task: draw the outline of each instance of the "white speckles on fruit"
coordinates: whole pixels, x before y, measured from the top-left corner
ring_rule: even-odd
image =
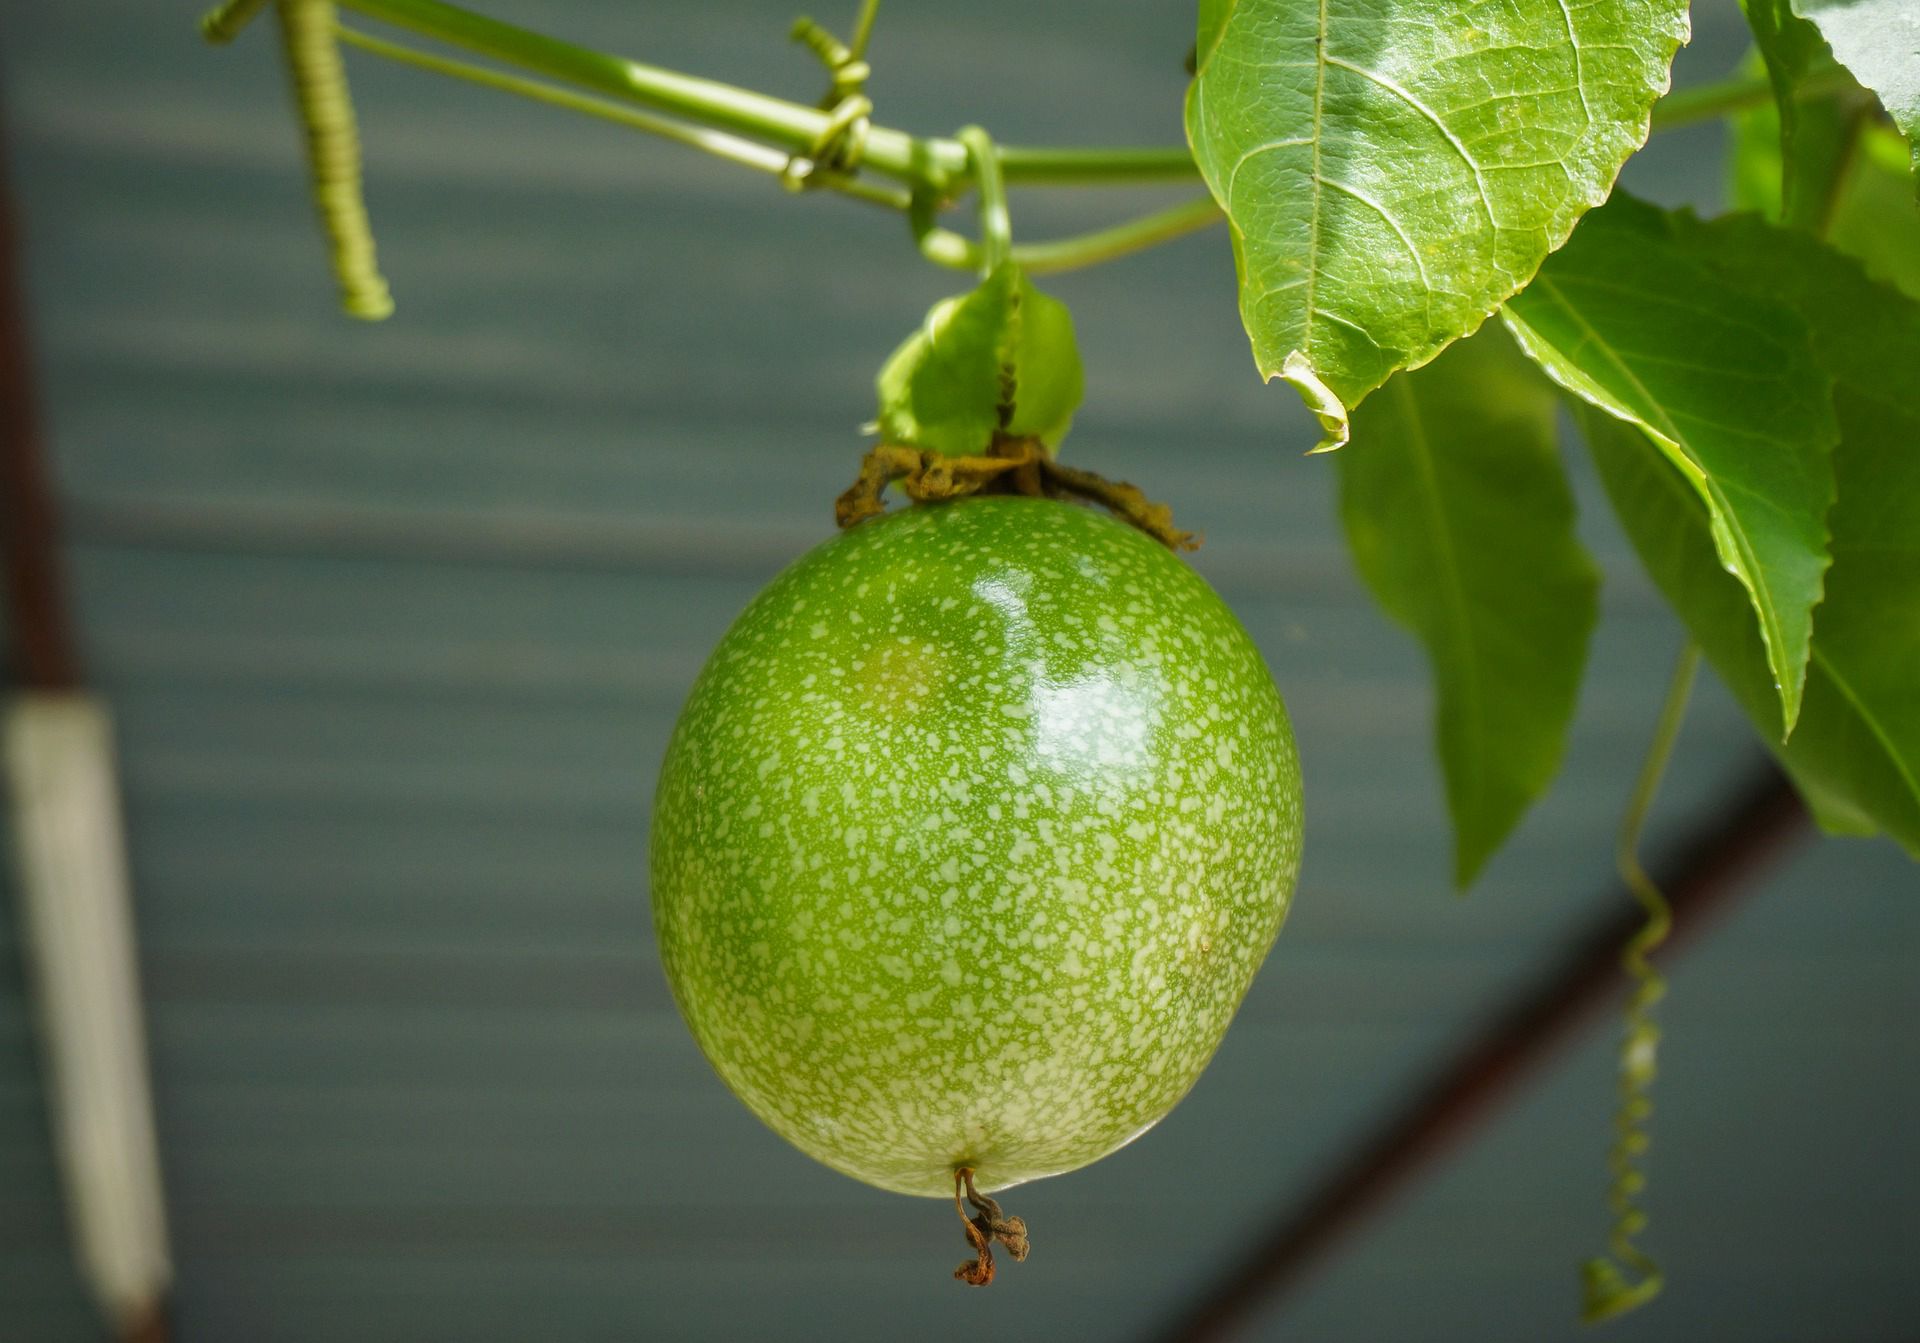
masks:
[[[1075,505],[999,496],[908,509],[837,536],[781,575],[742,615],[703,671],[673,737],[656,799],[652,861],[655,923],[668,976],[694,1034],[724,1080],[771,1127],[823,1162],[887,1189],[951,1198],[959,1165],[991,1189],[1084,1165],[1136,1136],[1178,1102],[1211,1057],[1283,918],[1297,869],[1301,823],[1297,761],[1280,699],[1252,643],[1219,599],[1181,560],[1127,526]]]

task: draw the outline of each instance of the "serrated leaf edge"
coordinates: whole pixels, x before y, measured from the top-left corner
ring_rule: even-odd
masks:
[[[1708,509],[1709,531],[1721,566],[1739,581],[1761,626],[1763,649],[1780,698],[1782,717],[1781,742],[1787,742],[1796,726],[1804,695],[1806,661],[1793,668],[1786,665],[1780,615],[1770,595],[1764,595],[1749,572],[1759,566],[1745,543],[1727,524],[1725,502],[1716,483],[1676,438],[1650,423],[1588,379],[1562,372],[1557,366],[1559,353],[1534,333],[1525,320],[1503,305],[1500,311],[1502,321],[1524,351],[1553,382],[1590,405],[1641,431],[1683,477]],[[1831,533],[1823,510],[1820,526],[1819,581],[1809,611],[1816,610],[1824,596],[1824,576],[1832,564]],[[1619,362],[1608,343],[1587,327],[1592,342],[1632,379],[1632,371]],[[1551,281],[1541,281],[1575,320],[1585,326],[1576,309],[1558,298]],[[1827,397],[1831,402],[1833,379],[1822,370]],[[1814,638],[1809,629],[1808,660],[1813,656]]]
[[[1877,717],[1871,713],[1853,690],[1847,679],[1838,672],[1816,642],[1810,644],[1809,665],[1817,664],[1820,671],[1854,712],[1895,772],[1907,785],[1911,796],[1920,803],[1920,779],[1910,770]],[[1638,429],[1639,422],[1615,415]],[[1920,859],[1920,850],[1903,844]],[[1595,408],[1612,415],[1608,408],[1596,404]],[[1884,829],[1875,822],[1877,834]],[[1788,738],[1783,733],[1782,745]]]
[[[1504,311],[1504,304],[1531,284],[1548,258],[1566,244],[1584,214],[1604,204],[1610,197],[1628,160],[1650,141],[1653,106],[1672,89],[1672,59],[1692,40],[1691,7],[1680,14],[1677,35],[1664,51],[1663,76],[1652,90],[1644,112],[1635,120],[1631,146],[1610,178],[1578,198],[1587,208],[1574,212],[1557,235],[1549,232],[1547,247],[1531,274],[1516,278],[1514,286],[1482,312],[1471,328],[1414,353],[1353,398],[1356,406],[1397,372],[1422,367],[1454,342],[1468,337],[1489,318]],[[1291,350],[1276,373],[1262,367],[1257,340],[1241,308],[1242,324],[1254,349],[1256,364],[1269,382],[1276,376],[1295,387],[1322,426],[1324,437],[1307,455],[1336,451],[1350,441],[1349,415],[1352,408],[1331,390],[1303,351]],[[1198,61],[1183,103],[1183,128],[1197,162],[1201,150],[1194,142],[1194,121],[1206,118],[1198,98],[1200,81],[1226,32],[1240,0],[1229,0],[1211,46]],[[1313,138],[1317,166],[1322,127],[1319,89],[1330,59],[1324,54],[1327,0],[1318,0],[1321,42],[1315,53],[1316,81]],[[1225,216],[1236,242],[1244,235],[1221,186],[1217,186],[1203,168],[1201,175]],[[1314,220],[1310,259],[1318,255],[1319,189],[1316,166]],[[1569,39],[1573,37],[1570,0],[1557,0],[1567,21]],[[1920,143],[1915,143],[1916,171],[1920,173]],[[1245,288],[1245,275],[1240,274],[1237,288]],[[1580,47],[1574,40],[1575,61],[1579,61]]]

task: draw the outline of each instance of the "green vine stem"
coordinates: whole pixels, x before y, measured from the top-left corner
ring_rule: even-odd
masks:
[[[279,0],[278,8],[286,56],[305,132],[314,199],[331,243],[334,269],[340,285],[345,311],[365,320],[382,320],[394,310],[386,282],[379,272],[361,188],[360,145],[336,37],[334,0]]]
[[[985,130],[976,125],[961,129],[956,138],[968,149],[970,168],[976,184],[981,238],[978,248],[980,272],[988,275],[1010,256],[1012,244],[1010,214],[1006,196],[1005,184],[992,140]]]
[[[827,129],[827,112],[714,80],[691,76],[577,46],[436,0],[341,0],[345,6],[366,16],[564,82],[803,154]],[[1000,145],[996,152],[1009,185],[1086,185],[1194,180],[1199,173],[1186,146],[1061,147]],[[968,155],[956,138],[913,136],[899,129],[874,125],[865,148],[864,167],[915,187],[947,192],[966,184]],[[1762,102],[1772,95],[1764,77],[1741,76],[1668,96],[1654,107],[1655,131],[1731,114]],[[872,22],[871,5],[864,8],[850,51],[859,60]]]
[[[1041,147],[1000,145],[997,150],[1003,174],[1011,182],[1026,186],[1068,186],[1196,181],[1200,174],[1186,146],[1121,148]]]
[[[445,76],[534,100],[661,137],[777,178],[786,176],[793,156],[745,138],[641,111],[618,102],[424,51],[342,26],[336,30],[340,40],[370,54]],[[896,210],[904,210],[911,204],[907,190],[818,168],[807,176],[807,185],[835,190],[851,197]]]
[[[690,147],[769,176],[785,178],[791,169],[792,156],[752,140],[646,112],[620,102],[416,48],[341,25],[335,30],[340,41],[374,56],[621,125]],[[1061,239],[1012,246],[1011,257],[1032,274],[1055,272],[1103,263],[1224,222],[1224,216],[1210,197],[1205,196],[1116,225]],[[935,226],[933,221],[939,202],[928,196],[916,230],[922,252],[934,263],[955,270],[978,270],[982,264],[978,245],[961,234]],[[829,190],[892,210],[911,211],[913,201],[907,190],[847,173],[817,168],[806,177],[807,187]],[[1029,151],[998,149],[1003,168],[1010,153],[1025,156]],[[1041,167],[1043,159],[1015,159]]]
[[[1619,1100],[1609,1166],[1613,1179],[1607,1203],[1616,1220],[1609,1240],[1609,1257],[1595,1257],[1583,1266],[1583,1320],[1594,1324],[1637,1308],[1659,1294],[1664,1280],[1656,1263],[1633,1243],[1648,1223],[1637,1201],[1646,1181],[1638,1165],[1651,1143],[1644,1126],[1653,1109],[1648,1094],[1656,1075],[1660,1033],[1651,1013],[1666,992],[1666,982],[1646,958],[1670,935],[1671,913],[1668,903],[1639,860],[1638,852],[1645,821],[1666,769],[1683,721],[1700,660],[1699,648],[1690,642],[1679,656],[1654,735],[1626,811],[1617,842],[1616,863],[1619,874],[1647,916],[1643,926],[1622,951],[1621,965],[1636,984],[1624,1012],[1625,1032],[1619,1055]]]
[[[804,154],[829,130],[830,114],[811,107],[712,80],[691,76],[580,47],[434,0],[345,0],[346,6],[363,15],[570,84],[772,144],[792,154]],[[922,140],[896,129],[874,126],[867,137],[863,165],[884,177],[945,189],[965,177],[966,151],[956,141]]]
[[[1225,222],[1225,217],[1211,197],[1202,197],[1110,227],[1056,240],[1011,246],[1010,257],[1031,274],[1065,271],[1113,260]],[[934,225],[932,210],[925,203],[914,215],[915,235],[924,257],[943,267],[964,270],[978,269],[983,264],[979,247],[961,234]]]
[[[1095,148],[996,146],[977,156],[960,137],[919,137],[869,121],[870,104],[859,91],[878,0],[863,0],[852,41],[844,46],[808,20],[795,27],[834,71],[835,89],[822,109],[584,48],[435,0],[337,0],[368,17],[545,77],[533,79],[419,50],[335,25],[329,0],[323,26],[302,0],[282,0],[283,15],[301,20],[298,52],[290,45],[320,207],[327,223],[349,310],[363,317],[384,316],[392,304],[376,268],[358,180],[359,146],[337,49],[341,41],[376,55],[628,126],[779,177],[791,188],[824,188],[907,214],[923,254],[940,266],[979,270],[997,245],[990,234],[981,245],[933,224],[934,215],[982,176],[975,164],[989,164],[1003,185],[1091,185],[1192,180],[1198,171],[1185,146]],[[1082,235],[1005,250],[1034,274],[1099,264],[1215,224],[1224,218],[1210,198],[1201,198]],[[1652,127],[1659,131],[1737,112],[1772,96],[1764,76],[1747,75],[1669,96],[1654,106]],[[201,21],[209,41],[229,42],[269,0],[227,0]],[[1804,91],[1810,97],[1833,91],[1817,79]],[[894,179],[892,187],[863,174]]]

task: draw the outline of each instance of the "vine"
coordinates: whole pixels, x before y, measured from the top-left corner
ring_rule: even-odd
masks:
[[[339,0],[341,8],[543,77],[510,73],[351,28],[300,0],[229,0],[201,19],[208,41],[227,44],[270,2],[299,19],[300,44],[289,48],[308,136],[315,194],[334,244],[334,260],[348,314],[369,320],[388,316],[393,305],[372,265],[372,240],[359,185],[358,144],[334,45],[341,42],[370,55],[627,127],[774,177],[791,190],[825,190],[903,213],[925,258],[956,271],[985,269],[982,245],[937,225],[938,214],[978,181],[978,164],[964,137],[917,136],[872,123],[865,56],[879,0],[864,0],[851,41],[844,44],[811,18],[796,20],[791,35],[826,65],[833,82],[817,108],[583,48],[435,0]],[[1025,186],[1133,185],[1196,180],[1200,171],[1187,147],[995,146],[991,158],[1003,182]],[[1220,224],[1226,217],[1210,195],[1075,236],[1007,247],[1011,260],[1036,275],[1103,264]],[[1655,108],[1654,129],[1662,130],[1733,114],[1772,96],[1765,75],[1749,74],[1671,97]]]

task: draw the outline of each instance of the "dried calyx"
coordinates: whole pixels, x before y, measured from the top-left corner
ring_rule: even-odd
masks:
[[[836,502],[836,520],[845,529],[885,511],[884,492],[894,482],[915,503],[939,502],[981,493],[1015,493],[1047,498],[1072,498],[1098,505],[1174,551],[1193,550],[1200,544],[1200,537],[1175,527],[1169,506],[1151,501],[1136,486],[1056,463],[1037,439],[998,435],[984,455],[954,456],[909,446],[882,444],[866,454],[857,480]]]
[[[997,1202],[976,1189],[973,1169],[962,1167],[956,1170],[954,1203],[966,1229],[966,1237],[976,1256],[960,1265],[954,1272],[955,1278],[969,1285],[986,1286],[994,1280],[995,1265],[992,1247],[997,1241],[1017,1262],[1026,1260],[1029,1252],[1028,1232],[1023,1218],[1006,1216]],[[970,1215],[967,1209],[969,1203],[975,1211]]]

